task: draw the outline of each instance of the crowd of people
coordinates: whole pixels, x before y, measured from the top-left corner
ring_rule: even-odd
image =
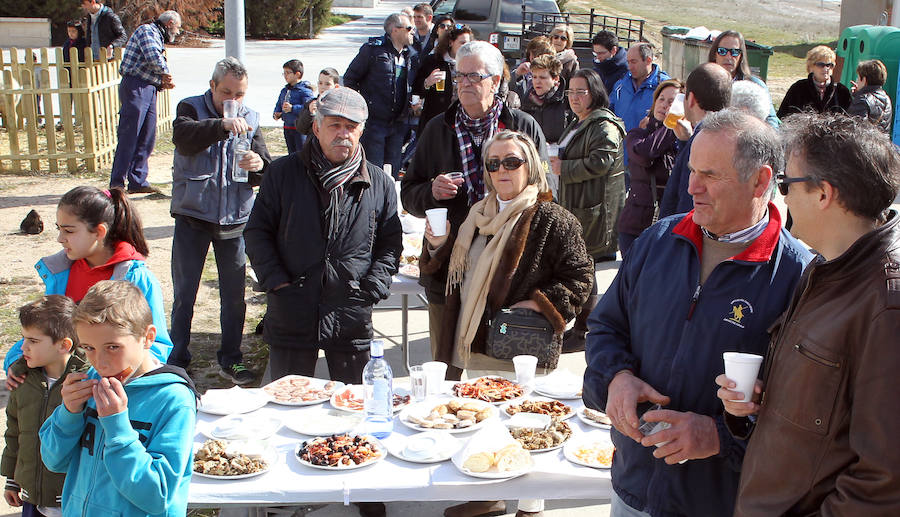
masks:
[[[288,156],[272,159],[260,128],[260,114],[241,102],[250,85],[246,66],[232,57],[215,63],[208,90],[179,101],[174,126],[172,278],[175,292],[169,333],[159,282],[144,262],[150,250],[129,193],[148,192],[146,160],[155,142],[155,92],[175,85],[161,49],[180,31],[181,16],[169,10],[125,39],[110,10],[95,0],[84,0],[90,23],[69,26],[70,48],[123,46],[119,143],[108,190],[79,186],[61,197],[55,218],[63,250],[36,263],[46,295],[19,310],[23,339],[7,353],[8,425],[1,472],[7,479],[5,499],[28,515],[185,515],[197,394],[189,375],[192,313],[209,246],[214,250],[221,304],[220,373],[240,386],[258,379],[241,358],[247,258],[266,292],[267,310],[261,330],[269,351],[269,377],[313,373],[321,349],[331,379],[359,385],[369,354],[373,306],[388,296],[403,250],[399,204],[414,217],[436,208],[447,209],[446,228],[426,226],[418,269],[427,300],[432,357],[447,364],[449,379],[512,372],[512,360],[492,347],[491,317],[506,308],[547,323],[547,342],[535,352],[540,373],[554,370],[562,353],[585,353],[584,403],[609,415],[616,452],[612,473],[612,517],[688,515],[896,515],[900,510],[900,454],[890,441],[899,419],[879,404],[898,391],[896,337],[900,331],[900,216],[890,208],[900,189],[900,155],[887,136],[893,107],[882,87],[888,78],[884,64],[876,60],[860,62],[852,91],[833,79],[835,52],[819,45],[807,53],[808,78],[793,84],[777,114],[765,83],[750,73],[744,35],[726,30],[713,40],[707,61],[682,78],[670,78],[654,60],[655,49],[645,41],[621,48],[615,33],[603,31],[592,38],[593,68],[579,68],[572,28],[562,25],[528,42],[522,61],[510,68],[499,50],[450,17],[435,19],[428,3],[386,17],[383,36],[366,41],[343,75],[328,67],[310,84],[298,59],[287,60],[273,118],[283,120]],[[722,371],[723,352],[759,353],[766,361],[752,399],[745,401]],[[502,501],[470,501],[447,508],[446,517],[492,515],[506,508]],[[613,283],[601,297],[594,272],[598,262],[614,260],[624,257]],[[517,517],[542,516],[543,500],[520,500]],[[362,516],[385,516],[383,503],[358,503]],[[792,227],[772,202],[776,190],[785,198]],[[667,429],[644,436],[642,422],[664,422]]]

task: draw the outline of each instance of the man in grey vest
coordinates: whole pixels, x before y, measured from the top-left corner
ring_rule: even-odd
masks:
[[[259,124],[259,114],[240,103],[248,88],[247,70],[237,59],[230,57],[217,62],[208,90],[204,94],[184,99],[178,105],[173,130],[175,149],[171,213],[175,220],[172,254],[172,272],[174,295],[171,332],[173,347],[168,363],[187,368],[191,359],[189,348],[193,308],[209,245],[213,246],[217,266],[221,306],[221,345],[217,355],[222,375],[237,384],[247,384],[255,377],[243,364],[240,350],[246,307],[244,297],[246,258],[242,233],[254,202],[253,187],[261,182],[263,170],[271,161]],[[225,100],[238,102],[237,115],[223,118]],[[250,150],[241,154],[234,149],[241,140],[249,140]]]

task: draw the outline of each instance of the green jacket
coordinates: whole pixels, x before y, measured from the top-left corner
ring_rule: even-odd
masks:
[[[558,195],[559,203],[576,216],[583,228],[583,233],[588,253],[596,259],[615,254],[617,249],[617,220],[624,206],[625,194],[624,167],[624,145],[625,130],[623,121],[607,108],[596,108],[582,123],[574,122],[567,127],[559,141],[564,142],[570,133],[571,138],[560,155],[561,163],[560,185]]]
[[[38,433],[43,423],[62,402],[61,389],[66,375],[73,372],[86,372],[89,366],[82,352],[76,351],[69,359],[64,374],[52,387],[48,385],[46,376],[42,368],[27,368],[24,357],[17,360],[13,367],[18,370],[27,369],[26,381],[12,392],[6,409],[7,415],[6,445],[0,463],[0,473],[7,478],[7,489],[14,488],[9,482],[13,480],[22,490],[20,495],[23,500],[37,506],[59,507],[65,475],[49,471],[43,464],[40,453],[40,441]]]

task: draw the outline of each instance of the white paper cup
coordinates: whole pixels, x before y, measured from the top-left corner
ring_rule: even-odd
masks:
[[[747,402],[751,401],[760,366],[763,359],[761,355],[735,352],[725,352],[723,355],[726,377],[736,383],[736,387],[732,390],[743,394],[742,401]]]
[[[443,236],[447,234],[447,218],[448,208],[433,208],[425,211],[427,219],[431,227],[432,232],[434,236]]]
[[[426,380],[426,388],[428,396],[440,393],[446,376],[447,364],[439,361],[424,362],[422,366],[425,372]]]
[[[518,355],[513,358],[513,362],[516,375],[516,382],[519,384],[530,387],[534,384],[536,369],[538,358],[532,355]]]
[[[411,99],[410,103],[414,106],[419,104],[421,100],[421,97],[418,95],[411,95]]]

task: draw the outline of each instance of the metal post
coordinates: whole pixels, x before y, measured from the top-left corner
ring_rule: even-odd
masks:
[[[244,0],[225,0],[225,25],[226,47],[226,57],[234,57],[245,64],[245,23]]]

